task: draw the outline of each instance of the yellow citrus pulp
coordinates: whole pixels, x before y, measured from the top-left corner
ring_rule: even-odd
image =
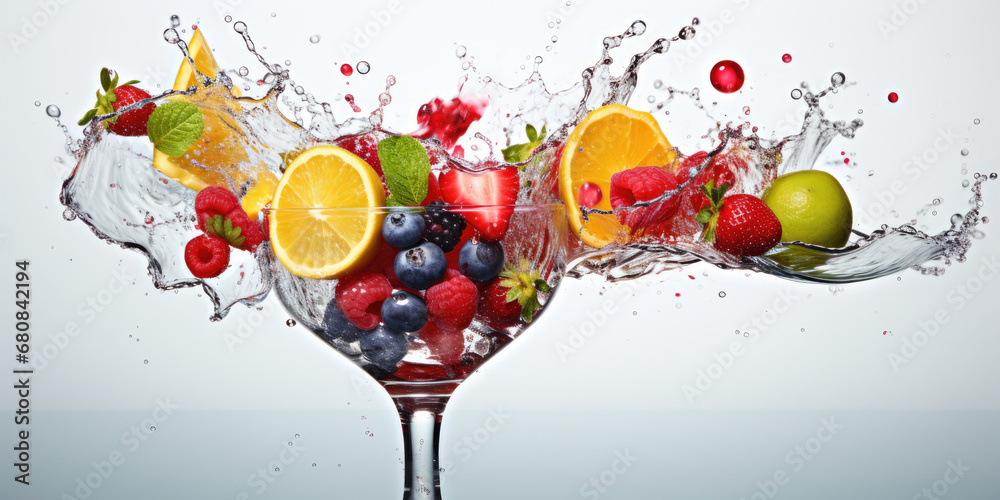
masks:
[[[268,217],[271,247],[279,260],[291,273],[301,277],[320,279],[336,278],[361,269],[372,260],[380,248],[382,222],[384,217],[385,196],[381,178],[366,162],[348,151],[334,146],[315,146],[298,155],[288,166],[275,191]]]

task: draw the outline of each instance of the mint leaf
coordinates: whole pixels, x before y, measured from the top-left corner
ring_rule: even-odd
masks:
[[[203,128],[203,122],[200,110],[194,104],[182,102],[170,102],[157,107],[150,116],[147,125],[147,132],[149,139],[157,149],[171,157],[178,157],[184,154],[201,136]]]
[[[543,126],[540,133],[530,124],[526,126],[526,135],[529,141],[528,143],[512,145],[502,150],[505,161],[509,163],[520,163],[528,160],[536,148],[542,145],[546,136],[546,128]]]
[[[397,206],[418,205],[426,198],[428,187],[428,178],[431,170],[429,158],[422,144],[411,136],[400,135],[387,138],[380,141],[377,147],[377,152],[388,187],[391,194],[388,201]]]

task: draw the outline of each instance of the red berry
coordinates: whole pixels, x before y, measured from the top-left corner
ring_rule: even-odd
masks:
[[[223,240],[217,237],[206,235],[200,235],[186,243],[184,256],[186,265],[193,275],[198,278],[211,278],[219,275],[228,267],[230,256],[230,249],[228,244]]]
[[[479,297],[478,313],[482,321],[495,330],[503,330],[509,327],[515,326],[519,323],[522,311],[522,307],[517,300],[509,302],[506,299],[510,288],[501,285],[502,278],[494,278],[485,284]]]
[[[514,210],[513,206],[517,199],[520,186],[519,170],[515,167],[489,169],[475,173],[466,172],[457,168],[453,168],[443,173],[438,181],[442,199],[447,203],[454,205],[478,205],[484,207],[463,210],[462,215],[476,228],[483,239],[493,241],[501,239],[506,233]]]
[[[238,227],[241,231],[241,235],[244,239],[243,243],[238,248],[252,252],[254,252],[262,242],[264,238],[260,223],[250,220],[246,212],[240,207],[231,211],[226,217],[231,223],[234,228]]]
[[[611,185],[609,196],[613,208],[628,208],[639,202],[649,202],[677,188],[676,176],[664,168],[652,166],[634,168],[615,173],[610,179]],[[665,222],[674,216],[680,203],[680,196],[673,196],[648,206],[633,208],[615,213],[621,223],[629,227],[634,231],[644,229],[653,225]]]
[[[421,128],[412,134],[415,138],[426,139],[434,137],[440,140],[445,149],[450,150],[465,133],[470,125],[481,118],[488,101],[484,100],[456,97],[446,104],[441,98],[436,98],[420,107],[417,116],[417,120]]]
[[[692,201],[693,209],[695,213],[709,205],[709,199],[700,192],[700,187],[711,180],[715,186],[720,186],[724,183],[728,183],[730,187],[730,193],[739,193],[735,189],[737,179],[747,173],[749,169],[747,162],[742,158],[734,154],[722,153],[714,156],[707,167],[701,172],[690,186],[697,192]],[[687,158],[693,158],[695,162],[688,162],[688,167],[698,167],[707,155],[704,151]]]
[[[461,330],[455,331],[443,331],[429,321],[426,326],[418,332],[418,336],[426,343],[431,351],[443,365],[450,367],[458,364],[465,349],[465,338],[464,334]]]
[[[376,327],[381,321],[381,306],[383,301],[390,297],[393,289],[386,277],[380,274],[363,272],[341,278],[338,282],[335,289],[335,298],[338,306],[347,318],[360,328],[364,330],[370,330]]]
[[[478,292],[476,285],[468,278],[455,269],[448,269],[442,281],[426,290],[425,295],[430,320],[439,329],[446,333],[461,332],[470,325],[476,313]]]
[[[715,247],[724,252],[740,256],[752,256],[761,255],[770,249],[780,241],[782,232],[780,221],[769,208],[758,198],[745,194],[735,194],[725,198],[718,214],[717,226],[715,228]]]
[[[150,103],[138,108],[127,111],[117,117],[116,122],[110,125],[111,132],[124,136],[142,136],[147,134],[146,128],[149,117],[156,108],[155,104]],[[122,85],[109,90],[109,94],[115,95],[115,101],[111,104],[116,111],[121,108],[151,97],[147,92],[131,85]]]
[[[419,204],[422,206],[427,206],[432,202],[438,200],[442,200],[437,177],[433,172],[430,172],[428,180],[428,189],[424,200]]]
[[[201,190],[197,195],[195,201],[195,209],[197,216],[197,229],[203,229],[206,220],[216,215],[226,216],[235,209],[240,207],[239,201],[233,193],[225,188],[217,186],[210,186]]]
[[[383,181],[383,186],[387,195],[389,194],[388,188],[385,184],[385,180],[380,161],[377,151],[378,139],[372,132],[367,134],[345,136],[335,140],[334,144],[339,147],[345,149],[359,157],[372,167]]]

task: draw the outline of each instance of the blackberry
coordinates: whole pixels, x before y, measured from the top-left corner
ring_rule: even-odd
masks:
[[[467,226],[466,220],[459,214],[443,209],[444,201],[434,201],[427,206],[422,214],[425,224],[424,240],[439,246],[446,253],[452,251],[460,240],[463,233]]]

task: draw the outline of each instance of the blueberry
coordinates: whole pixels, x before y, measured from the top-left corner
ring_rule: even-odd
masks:
[[[400,282],[407,287],[420,290],[429,288],[444,276],[447,266],[446,256],[443,250],[435,244],[428,242],[424,242],[417,246],[399,252],[395,258],[394,269],[396,275]]]
[[[426,323],[428,319],[428,310],[421,298],[414,294],[406,291],[395,291],[389,299],[384,301],[381,308],[382,320],[386,327],[401,332],[415,332],[421,329]]]
[[[499,273],[505,260],[504,249],[499,242],[480,241],[476,238],[467,240],[459,252],[459,271],[474,281],[483,282],[490,280]]]
[[[363,333],[360,338],[360,347],[363,354],[370,362],[378,368],[392,374],[396,370],[396,366],[406,355],[408,348],[408,342],[405,334],[390,329],[381,325],[370,331]]]
[[[349,320],[339,308],[335,299],[329,302],[325,311],[323,329],[321,333],[324,339],[328,342],[339,339],[344,342],[354,342],[364,331]]]
[[[409,248],[421,241],[425,228],[425,223],[424,219],[420,214],[409,212],[392,212],[385,219],[382,228],[382,233],[383,237],[388,244],[398,248]]]

